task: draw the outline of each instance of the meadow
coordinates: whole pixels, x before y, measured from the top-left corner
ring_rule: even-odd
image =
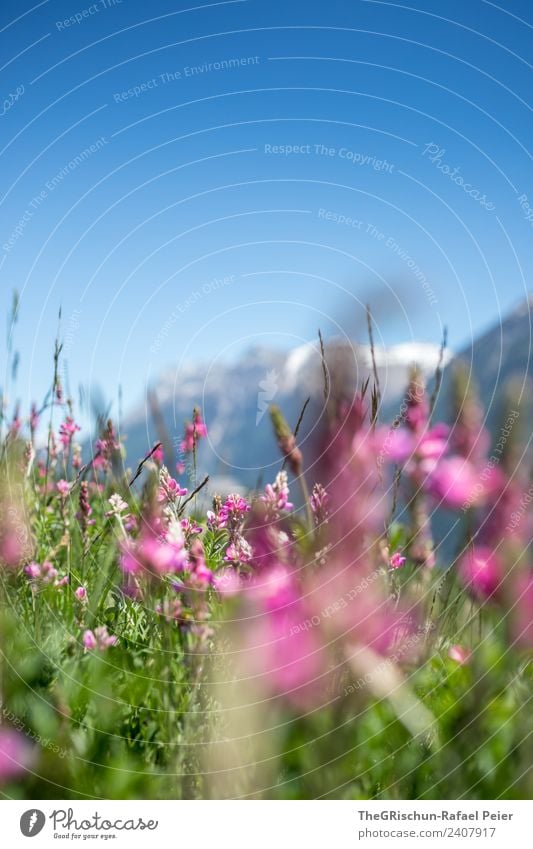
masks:
[[[509,394],[496,436],[485,429],[483,408],[464,372],[457,368],[451,385],[428,388],[414,367],[395,418],[383,421],[378,375],[358,387],[338,386],[323,350],[325,405],[315,445],[299,445],[297,423],[288,424],[278,407],[269,409],[281,456],[278,474],[255,492],[215,492],[206,504],[208,485],[199,463],[199,447],[208,445],[208,427],[197,407],[184,425],[178,467],[167,468],[161,443],[126,468],[124,441],[111,420],[103,421],[89,456],[82,449],[75,408],[60,382],[61,344],[56,344],[51,390],[43,403],[24,411],[4,405],[0,467],[0,789],[4,798],[48,799],[321,798],[364,799],[531,799],[532,721],[533,575],[529,543],[532,527],[529,469],[522,449],[530,435]],[[451,425],[435,420],[435,399],[445,391]],[[439,538],[439,514],[447,518]]]

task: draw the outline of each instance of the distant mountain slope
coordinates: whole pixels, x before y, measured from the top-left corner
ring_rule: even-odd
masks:
[[[512,385],[517,396],[522,396],[519,404],[522,415],[521,424],[527,438],[532,430],[531,417],[530,383],[533,377],[532,367],[533,357],[532,351],[533,331],[533,296],[530,296],[506,317],[468,345],[451,360],[443,374],[442,389],[437,407],[438,417],[446,417],[452,369],[458,361],[462,362],[469,370],[487,414],[487,425],[492,431],[499,426],[503,413],[502,407],[504,391]]]
[[[162,420],[175,453],[179,445],[185,420],[190,419],[193,407],[197,405],[202,409],[210,436],[199,452],[198,465],[200,473],[209,472],[219,490],[235,484],[245,487],[256,486],[260,477],[273,477],[279,468],[279,453],[273,437],[268,411],[269,403],[276,403],[281,407],[289,423],[294,426],[307,396],[314,399],[307,411],[300,433],[303,445],[320,413],[323,383],[321,358],[318,345],[306,344],[286,353],[263,347],[255,347],[234,363],[217,363],[211,367],[201,364],[190,365],[163,376],[153,388],[153,395],[158,401],[154,411],[154,400],[139,405],[123,422],[129,465],[134,466],[162,434],[154,422]],[[391,408],[401,397],[405,388],[410,366],[416,361],[428,377],[434,373],[439,353],[437,346],[421,343],[413,343],[375,350],[376,362],[385,403]],[[371,358],[368,346],[358,346],[350,379],[354,390],[371,372]]]

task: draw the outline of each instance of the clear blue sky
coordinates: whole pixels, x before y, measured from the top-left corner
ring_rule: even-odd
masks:
[[[14,287],[22,294],[15,345],[21,352],[18,393],[24,401],[43,394],[51,374],[51,356],[60,305],[70,383],[98,384],[111,399],[122,384],[126,409],[142,395],[144,382],[175,363],[235,354],[256,343],[291,346],[322,332],[361,335],[361,303],[373,304],[383,342],[413,339],[438,342],[445,324],[456,349],[525,297],[532,279],[533,193],[530,150],[532,9],[528,0],[454,2],[284,2],[257,0],[211,3],[123,0],[3,1],[0,12],[2,50],[0,308],[6,313]]]

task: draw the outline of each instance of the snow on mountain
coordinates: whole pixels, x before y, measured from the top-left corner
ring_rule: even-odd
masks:
[[[175,456],[167,458],[168,462],[175,461],[184,421],[190,418],[195,404],[202,409],[210,435],[198,454],[199,473],[208,472],[214,481],[213,486],[227,489],[229,485],[256,486],[261,473],[273,478],[279,467],[279,453],[272,434],[268,408],[272,402],[280,406],[289,422],[294,426],[306,397],[310,396],[318,402],[308,408],[309,417],[315,414],[322,401],[323,377],[319,341],[300,346],[288,352],[256,346],[234,361],[212,364],[189,364],[164,374],[152,388],[165,426],[167,442]],[[384,402],[388,407],[403,396],[411,365],[416,362],[428,378],[434,373],[439,357],[439,347],[424,343],[405,343],[387,349],[375,348],[375,356]],[[123,430],[127,435],[128,463],[133,466],[163,434],[155,425],[152,413],[144,401],[123,421]],[[371,351],[367,345],[353,347],[353,369],[347,378],[356,388],[372,371]],[[331,357],[330,368],[336,368],[334,354],[340,345],[334,340],[327,345],[326,362]],[[310,418],[302,427],[301,435],[303,442],[312,426]]]

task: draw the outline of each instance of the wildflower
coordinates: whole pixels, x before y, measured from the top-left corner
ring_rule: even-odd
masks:
[[[14,729],[6,727],[0,727],[0,785],[16,778],[32,768],[35,760],[33,747],[29,744],[27,739],[19,732]]]
[[[114,456],[121,448],[120,443],[117,439],[112,421],[108,420],[106,427],[100,438],[95,443],[95,450],[93,458],[93,465],[95,469],[99,469],[106,470]]]
[[[462,665],[466,665],[470,661],[471,655],[471,651],[465,648],[460,645],[454,645],[450,647],[448,652],[448,656],[459,664]]]
[[[159,443],[151,453],[151,458],[153,462],[160,466],[163,464],[164,456],[164,452],[163,448],[162,443]]]
[[[189,569],[191,578],[194,584],[199,588],[204,588],[213,583],[214,575],[206,564],[204,550],[200,540],[195,540],[192,544],[190,550],[190,560]]]
[[[160,616],[164,617],[167,622],[184,620],[184,607],[181,599],[175,598],[177,599],[165,599],[161,605],[161,603],[156,606],[156,611]]]
[[[406,561],[406,557],[401,555],[400,551],[396,551],[396,552],[392,554],[389,561],[391,568],[396,569],[400,568],[404,565]]]
[[[85,587],[81,585],[75,590],[75,596],[78,601],[82,602],[86,602],[87,598],[87,591]]]
[[[484,489],[478,485],[478,474],[473,464],[460,455],[455,455],[441,460],[430,474],[425,483],[426,490],[437,499],[441,500],[452,509],[458,509],[464,505],[471,506],[480,502]]]
[[[289,494],[288,477],[286,472],[282,470],[277,475],[274,484],[266,484],[264,494],[260,496],[260,500],[267,505],[269,513],[273,518],[283,512],[287,512],[293,510],[293,505],[289,500]]]
[[[224,559],[226,562],[241,563],[246,563],[250,561],[252,557],[252,549],[248,542],[240,534],[235,540],[228,545]]]
[[[94,631],[90,630],[84,631],[82,641],[84,648],[89,651],[94,650],[104,651],[110,647],[116,645],[117,641],[117,637],[108,634],[107,627],[105,626],[99,626]]]
[[[314,517],[315,524],[319,526],[327,521],[329,497],[324,487],[320,483],[315,483],[311,496],[309,500],[310,507]]]
[[[119,494],[115,493],[109,497],[108,502],[111,506],[111,510],[106,513],[106,516],[113,516],[111,515],[120,516],[125,510],[129,509],[127,503],[123,500]]]
[[[180,486],[180,485],[175,479],[171,477],[166,467],[162,466],[159,472],[159,477],[158,500],[160,503],[173,504],[182,496],[187,494],[187,489]]]
[[[498,556],[489,548],[485,546],[477,545],[470,549],[459,561],[459,574],[464,584],[479,598],[493,598],[498,591],[502,575],[502,565]]]
[[[41,565],[33,561],[24,568],[24,572],[32,583],[32,588],[35,592],[39,587],[44,588],[48,586],[52,586],[56,589],[60,589],[64,586],[68,584],[68,576],[63,576],[59,579],[57,569],[48,561],[44,561]]]
[[[82,481],[80,485],[79,502],[79,510],[76,515],[80,525],[83,534],[85,535],[87,528],[90,524],[94,524],[94,520],[89,519],[92,513],[92,509],[89,502],[88,491],[89,487],[87,481]]]
[[[66,480],[62,479],[56,483],[56,487],[61,496],[64,498],[69,495],[70,489],[70,484]]]
[[[202,533],[203,529],[198,525],[194,519],[188,517],[181,520],[181,525],[185,538],[186,544],[189,544],[193,536]]]
[[[70,447],[74,434],[78,431],[80,431],[80,427],[76,424],[71,416],[67,416],[64,422],[60,425],[59,438],[64,450],[66,450]]]
[[[207,428],[203,420],[199,408],[194,408],[193,415],[193,421],[186,423],[184,438],[180,444],[180,450],[184,453],[191,453],[196,450],[199,441],[207,436]]]
[[[239,527],[246,514],[251,510],[251,506],[243,497],[236,493],[229,495],[220,509],[218,516],[218,527],[227,529],[231,532],[235,528]]]
[[[127,574],[147,574],[160,577],[165,575],[181,572],[187,567],[188,557],[183,538],[179,540],[175,535],[168,539],[162,538],[157,532],[154,521],[143,523],[140,538],[136,541],[128,540],[122,544],[120,563],[122,570]]]

